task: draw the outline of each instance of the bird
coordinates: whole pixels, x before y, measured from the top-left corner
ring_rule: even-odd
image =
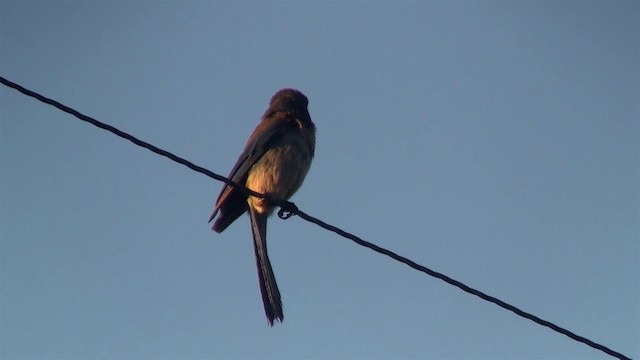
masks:
[[[246,144],[236,163],[227,177],[234,182],[276,200],[288,200],[300,187],[310,168],[315,150],[315,137],[316,129],[308,111],[308,99],[301,91],[290,88],[278,90],[272,97],[268,107]],[[266,242],[267,218],[274,212],[274,206],[264,199],[249,195],[233,186],[224,184],[216,201],[209,223],[215,218],[212,229],[219,234],[248,210],[250,221],[259,282],[265,313],[270,327],[277,321],[282,322],[284,318],[281,297],[268,255]]]

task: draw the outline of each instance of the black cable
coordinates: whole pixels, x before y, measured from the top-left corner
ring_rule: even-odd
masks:
[[[297,215],[308,221],[318,225],[325,229],[336,233],[374,251],[392,258],[407,265],[412,268],[439,279],[468,293],[479,297],[489,302],[493,303],[522,317],[531,320],[538,324],[549,328],[574,340],[585,344],[591,347],[602,351],[614,357],[621,359],[631,359],[624,355],[576,334],[570,331],[522,310],[499,299],[481,292],[443,274],[416,263],[409,259],[390,251],[368,242],[354,235],[326,223],[297,209]]]
[[[288,201],[278,201],[271,199],[266,199],[281,207],[278,215],[284,220],[294,214],[323,228],[355,242],[374,251],[392,258],[428,275],[437,278],[466,292],[489,302],[493,303],[522,317],[549,328],[572,339],[604,352],[613,357],[630,360],[630,358],[603,345],[599,344],[552,323],[520,309],[503,301],[466,285],[443,274],[416,263],[409,259],[364,240],[339,228],[326,223],[298,209],[295,204]],[[6,86],[13,88],[26,95],[37,99],[42,102],[49,104],[82,120],[113,133],[153,152],[159,154],[219,181],[235,187],[250,195],[265,198],[264,195],[253,191],[224,177],[192,163],[165,150],[156,147],[118,129],[85,115],[54,100],[45,97],[8,80],[0,76],[0,82]]]

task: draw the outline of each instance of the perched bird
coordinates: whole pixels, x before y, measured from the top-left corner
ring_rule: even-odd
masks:
[[[252,190],[266,195],[274,199],[288,200],[300,187],[310,167],[314,155],[315,145],[315,128],[308,111],[308,99],[300,91],[293,89],[282,89],[274,94],[260,122],[251,135],[243,151],[229,174],[231,180]],[[249,212],[260,286],[265,312],[270,325],[276,320],[283,322],[282,302],[275,278],[268,256],[266,242],[267,218],[275,208],[260,198],[245,195],[242,191],[225,184],[220,193],[209,221],[217,217],[212,227],[214,231],[220,233],[245,212]]]

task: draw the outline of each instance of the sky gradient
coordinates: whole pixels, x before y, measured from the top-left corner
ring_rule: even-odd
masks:
[[[297,87],[310,98],[309,111],[318,129],[316,157],[305,182],[292,201],[310,214],[631,357],[640,358],[639,111],[639,5],[638,1],[544,2],[26,2],[2,1],[0,5],[0,73],[5,77],[220,174],[227,175],[274,92],[283,87]],[[270,329],[263,313],[247,216],[219,235],[206,223],[222,184],[9,89],[1,86],[0,205],[0,356],[4,359],[74,358],[401,358],[600,359],[608,356],[297,218],[269,220],[269,251],[284,303],[285,322]]]

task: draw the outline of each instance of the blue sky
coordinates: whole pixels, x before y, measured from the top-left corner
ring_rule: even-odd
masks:
[[[316,158],[304,185],[292,200],[304,211],[634,358],[640,357],[639,200],[639,5],[638,1],[574,2],[22,2],[0,2],[0,73],[5,77],[226,176],[276,89],[295,86],[310,98],[309,110],[318,128]],[[269,329],[262,309],[247,216],[219,235],[212,232],[206,222],[222,184],[2,86],[1,93],[1,358],[528,358],[597,359],[607,356],[297,218],[269,221],[269,252],[283,297],[285,321]]]

